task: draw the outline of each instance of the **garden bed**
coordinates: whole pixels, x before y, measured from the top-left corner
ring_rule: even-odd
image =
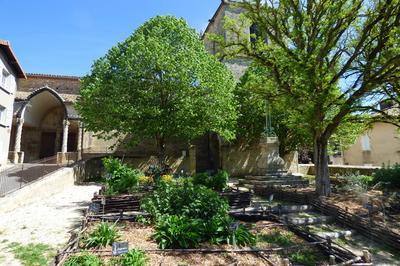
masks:
[[[140,249],[144,251],[148,260],[147,265],[269,265],[281,265],[282,258],[288,258],[293,262],[302,263],[308,265],[327,265],[326,257],[315,247],[310,246],[303,240],[285,228],[280,226],[276,227],[273,223],[266,221],[261,221],[253,224],[247,224],[252,228],[251,230],[257,237],[257,243],[250,248],[236,248],[231,245],[213,245],[205,243],[195,249],[174,249],[160,250],[156,242],[151,238],[155,231],[153,227],[149,225],[145,225],[135,222],[121,222],[117,224],[122,236],[119,240],[129,242],[129,249]],[[104,261],[109,261],[112,257],[112,249],[109,247],[98,249],[85,249],[81,241],[77,248],[68,255],[71,255],[86,251],[99,257]],[[85,231],[90,233],[101,222],[89,222]]]

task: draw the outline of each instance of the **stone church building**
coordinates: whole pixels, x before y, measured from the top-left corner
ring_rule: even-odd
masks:
[[[9,147],[9,160],[14,163],[31,162],[61,163],[67,160],[74,161],[93,155],[113,154],[123,156],[133,164],[141,168],[145,168],[154,161],[154,155],[158,153],[153,141],[143,141],[134,147],[128,148],[118,144],[117,140],[104,140],[96,136],[95,133],[86,131],[74,106],[79,94],[80,86],[80,78],[70,76],[38,74],[26,74],[26,77],[19,79],[13,108]],[[259,144],[237,143],[226,143],[215,134],[211,132],[193,141],[190,145],[176,140],[170,140],[167,145],[168,162],[174,171],[201,172],[207,170],[225,169],[233,175],[264,174],[263,170],[258,167],[260,158],[261,148]],[[240,14],[240,10],[233,9],[227,1],[222,1],[207,27],[205,33],[216,33],[223,34],[223,17],[228,16],[235,18]],[[243,74],[250,62],[242,57],[237,59],[223,62],[233,71],[237,79]],[[204,37],[204,42],[207,49],[212,54],[216,53],[215,45]],[[293,161],[289,160],[289,164]]]

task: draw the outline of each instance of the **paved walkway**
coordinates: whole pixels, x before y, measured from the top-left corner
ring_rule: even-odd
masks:
[[[99,190],[99,186],[72,186],[61,193],[53,195],[45,200],[33,203],[10,212],[5,213],[0,211],[0,265],[22,265],[14,257],[9,248],[10,243],[15,242],[25,245],[31,243],[42,243],[51,246],[54,250],[61,249],[66,243],[70,237],[71,232],[78,229],[81,222],[83,211],[90,201],[94,192]]]

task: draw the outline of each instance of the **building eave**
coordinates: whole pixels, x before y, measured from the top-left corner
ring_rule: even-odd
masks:
[[[229,1],[227,0],[221,0],[221,2],[217,9],[213,15],[211,19],[209,19],[209,23],[208,23],[206,28],[201,38],[204,40],[206,34],[209,30],[211,26],[212,23],[214,23],[217,16],[220,12],[224,6],[229,4]]]
[[[5,40],[0,40],[0,47],[5,53],[7,57],[8,61],[8,62],[11,66],[16,72],[18,78],[22,78],[26,79],[26,75],[19,62],[16,56],[11,47],[11,45],[9,41]]]

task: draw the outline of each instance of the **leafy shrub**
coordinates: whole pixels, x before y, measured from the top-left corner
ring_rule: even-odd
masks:
[[[100,258],[94,255],[90,254],[86,252],[85,252],[69,257],[63,265],[66,266],[98,266],[102,265],[102,262]]]
[[[376,184],[380,182],[383,183],[388,183],[388,185],[392,188],[400,188],[400,164],[397,163],[392,166],[388,165],[389,166],[382,165],[384,166],[380,169],[376,170],[374,174],[374,178],[372,182],[374,184]]]
[[[344,181],[344,183],[341,188],[341,190],[350,191],[364,192],[368,190],[369,184],[371,184],[373,178],[372,176],[362,175],[358,174],[360,173],[356,173],[354,174],[348,174],[341,177]]]
[[[111,246],[113,242],[117,241],[120,237],[120,234],[115,224],[111,224],[107,222],[100,222],[102,223],[98,224],[96,228],[85,237],[84,237],[83,241],[85,245],[87,248],[98,247],[102,247]]]
[[[229,231],[229,226],[234,220],[228,216],[228,203],[215,192],[203,186],[198,186],[184,179],[177,183],[162,183],[152,195],[145,199],[142,205],[143,209],[150,213],[156,223],[156,232],[153,237],[158,243],[161,248],[181,248],[196,247],[202,242],[210,242],[218,244],[226,243],[233,244],[233,235],[235,235],[237,245],[248,245],[254,243],[254,236],[250,233],[248,229],[241,225],[235,232]]]
[[[227,215],[216,215],[207,225],[205,230],[205,234],[211,237],[210,242],[214,244],[235,244],[238,246],[246,246],[250,245],[255,244],[256,238],[243,224],[239,224],[238,228],[234,231],[231,230],[230,227],[231,224],[236,223],[234,219]]]
[[[183,215],[195,219],[210,219],[215,215],[219,213],[227,213],[229,207],[226,201],[220,197],[216,192],[201,186],[196,186],[186,180],[184,180],[178,183],[160,183],[159,187],[148,197],[142,201],[142,208],[150,214],[154,220],[163,215],[176,215],[180,216]]]
[[[133,169],[122,163],[120,159],[109,157],[103,159],[103,164],[108,174],[106,179],[108,194],[118,194],[132,192],[137,190],[139,177],[144,175],[141,171],[137,169]]]
[[[185,216],[171,215],[164,215],[158,219],[155,227],[156,231],[152,237],[157,241],[161,249],[170,248],[190,248],[197,247],[202,240],[203,230],[204,227],[202,219],[191,219]]]
[[[112,259],[110,263],[111,265],[120,266],[143,266],[147,264],[148,259],[143,251],[138,249],[133,249],[128,252],[117,258]]]
[[[206,173],[202,173],[196,174],[193,178],[193,183],[197,185],[202,185],[213,190],[217,191],[221,191],[227,187],[227,184],[229,179],[229,175],[226,171],[220,170],[214,175],[210,175]]]

